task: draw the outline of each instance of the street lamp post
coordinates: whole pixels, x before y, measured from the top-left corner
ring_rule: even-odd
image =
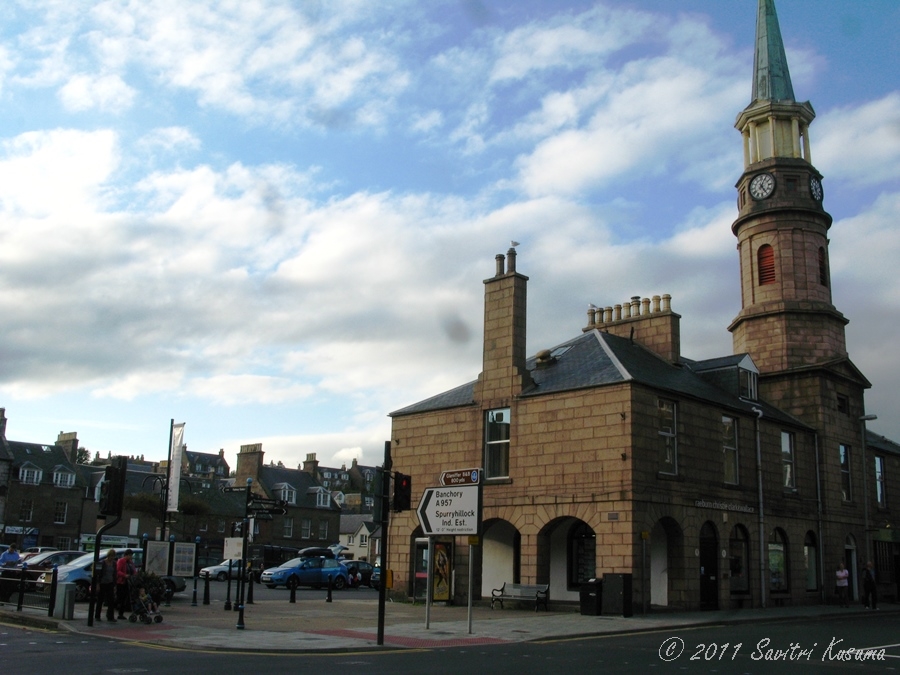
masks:
[[[873,421],[877,419],[877,415],[869,414],[858,418],[861,424],[861,440],[863,475],[864,520],[865,542],[865,555],[864,566],[871,556],[871,537],[869,525],[869,504],[867,484],[868,469],[867,460],[866,425],[866,421]]]

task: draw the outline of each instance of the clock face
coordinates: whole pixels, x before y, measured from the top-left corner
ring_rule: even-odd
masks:
[[[754,177],[750,183],[749,187],[750,195],[756,199],[763,199],[767,198],[773,193],[775,186],[775,179],[770,173],[762,173]]]
[[[811,194],[814,200],[819,201],[823,200],[823,188],[821,182],[817,177],[814,176],[810,178],[809,186]]]

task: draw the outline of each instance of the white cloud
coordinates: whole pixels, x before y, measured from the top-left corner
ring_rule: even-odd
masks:
[[[120,112],[130,107],[136,95],[136,90],[129,86],[117,75],[102,75],[98,76],[74,75],[59,91],[59,97],[67,109],[74,111],[83,111],[93,109],[97,109],[104,112]]]
[[[813,160],[830,180],[847,180],[858,185],[874,185],[900,177],[900,93],[893,92],[880,99],[856,106],[850,106],[830,111],[821,116],[814,131],[812,150]]]

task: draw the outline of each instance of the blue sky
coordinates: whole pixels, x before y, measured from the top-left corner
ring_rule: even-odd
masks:
[[[529,354],[580,334],[588,303],[607,307],[637,295],[672,294],[672,308],[682,315],[682,352],[691,359],[731,354],[730,322],[741,309],[733,221],[743,145],[732,123],[750,99],[756,0],[525,1],[521,0],[230,2],[28,0],[0,4],[0,407],[6,407],[10,439],[51,443],[59,431],[75,431],[89,451],[165,458],[170,418],[184,423],[189,449],[235,456],[241,443],[262,442],[267,459],[295,466],[313,451],[323,464],[380,463],[391,411],[475,378],[480,370],[484,279],[493,274],[494,256],[518,240],[519,270],[529,276]],[[897,387],[900,357],[892,346],[900,329],[900,282],[894,271],[900,255],[900,48],[895,36],[900,6],[895,0],[777,0],[796,97],[811,102],[818,115],[811,129],[813,163],[825,176],[825,207],[834,217],[830,248],[835,306],[846,315],[849,355],[873,383],[866,407],[880,418],[869,428],[900,440]]]

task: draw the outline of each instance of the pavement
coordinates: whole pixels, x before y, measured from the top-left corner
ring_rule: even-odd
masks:
[[[690,612],[654,612],[630,617],[581,615],[577,606],[568,611],[539,611],[510,607],[492,610],[486,605],[476,605],[470,610],[465,606],[434,605],[427,609],[423,603],[386,602],[382,645],[377,642],[378,612],[377,595],[371,592],[336,591],[328,603],[326,591],[298,591],[298,602],[289,604],[287,591],[276,599],[259,600],[244,607],[242,628],[238,628],[241,612],[225,609],[222,600],[202,605],[202,596],[195,607],[191,592],[176,595],[169,607],[160,607],[163,622],[146,625],[141,623],[96,621],[88,627],[87,604],[79,603],[71,620],[48,618],[45,610],[24,609],[18,613],[12,605],[0,606],[0,622],[179,649],[248,652],[326,653],[374,650],[425,649],[570,639],[580,637],[668,631],[751,622],[808,621],[873,613],[858,605],[847,609],[832,605],[821,605]],[[900,615],[900,604],[883,604],[877,613],[894,618]]]

